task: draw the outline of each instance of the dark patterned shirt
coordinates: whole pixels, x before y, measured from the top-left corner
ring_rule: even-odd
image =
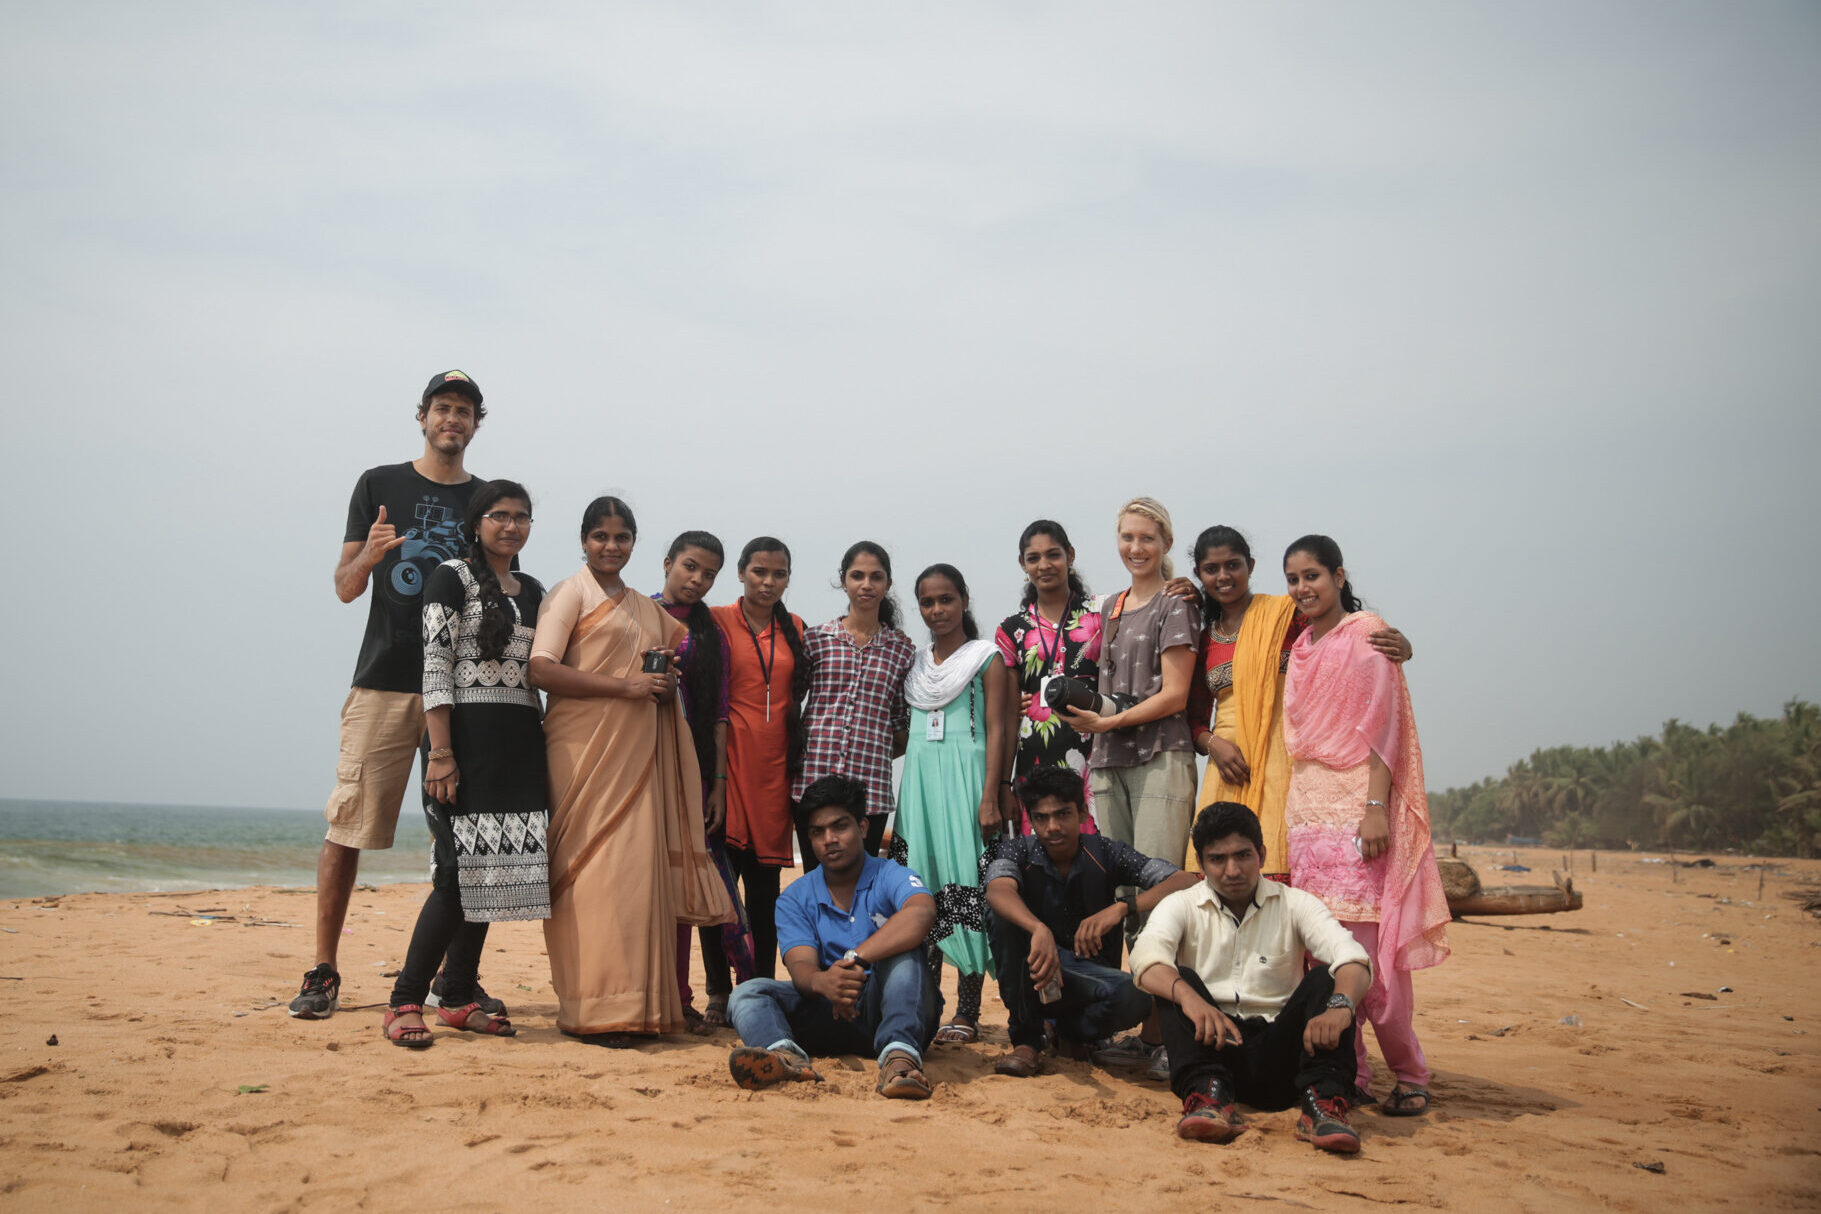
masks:
[[[1000,877],[1013,879],[1028,910],[1049,928],[1060,947],[1070,948],[1081,921],[1113,905],[1117,887],[1134,886],[1145,891],[1180,872],[1174,864],[1146,855],[1125,844],[1104,835],[1082,835],[1080,849],[1066,878],[1059,872],[1039,839],[1032,835],[1002,841],[997,856],[983,867],[982,885]],[[1116,930],[1103,938],[1102,954],[1094,959],[1111,968],[1119,968],[1122,938]]]
[[[839,618],[808,630],[802,637],[812,673],[811,684],[802,714],[808,739],[803,766],[792,785],[792,800],[800,799],[811,782],[834,773],[866,782],[868,815],[887,814],[894,808],[891,781],[893,731],[909,728],[910,714],[903,690],[904,679],[914,661],[915,647],[907,635],[895,628],[884,628],[862,648],[853,644]]]

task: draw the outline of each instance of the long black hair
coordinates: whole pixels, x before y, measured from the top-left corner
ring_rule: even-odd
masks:
[[[684,619],[691,643],[689,662],[682,672],[686,714],[704,779],[714,776],[716,760],[715,729],[720,690],[726,673],[723,660],[722,635],[706,604],[697,599]],[[718,562],[725,559],[723,546],[717,537],[707,531],[693,530],[681,533],[671,543],[665,557],[667,563],[673,561],[687,548],[697,548],[710,553]]]
[[[1311,534],[1299,538],[1286,548],[1284,555],[1285,563],[1291,555],[1301,552],[1307,554],[1328,570],[1333,577],[1344,567],[1342,552],[1336,541],[1327,535]],[[1340,601],[1343,611],[1349,613],[1364,610],[1364,603],[1355,592],[1351,575],[1339,587]]]
[[[955,566],[945,563],[936,563],[928,567],[919,574],[914,585],[914,594],[920,599],[921,584],[931,576],[940,576],[949,580],[965,603],[970,605],[963,610],[962,625],[965,636],[970,640],[979,639],[980,631],[971,610],[971,598],[964,577]]]
[[[892,568],[889,555],[881,545],[869,540],[862,540],[851,545],[844,554],[840,566],[840,585],[843,590],[845,576],[859,555],[871,555],[879,562],[890,584],[892,577]],[[892,628],[901,628],[901,614],[896,598],[889,590],[881,599],[879,613],[882,626]]]
[[[480,521],[499,501],[514,498],[524,501],[529,509],[531,500],[528,491],[516,481],[500,479],[487,482],[480,487],[468,504],[464,522],[469,539],[464,558],[477,584],[481,613],[476,639],[482,660],[500,660],[512,638],[515,618],[481,544]]]
[[[1190,553],[1196,588],[1201,600],[1204,618],[1214,625],[1219,625],[1221,607],[1201,583],[1199,573],[1201,562],[1209,551],[1222,547],[1238,554],[1251,566],[1255,564],[1248,542],[1240,531],[1228,525],[1214,525],[1203,530],[1196,539]]]
[[[1018,546],[1018,555],[1022,567],[1024,554],[1033,539],[1041,534],[1049,536],[1066,551],[1072,552],[1073,546],[1065,530],[1060,523],[1047,519],[1038,519],[1029,524],[1020,535]],[[1085,600],[1088,596],[1088,589],[1070,561],[1067,577],[1071,600]],[[1021,604],[1028,607],[1036,601],[1037,593],[1035,585],[1027,578],[1022,594]]]
[[[809,693],[812,674],[804,642],[787,607],[781,599],[774,606],[772,619],[774,628],[783,635],[793,658],[793,673],[786,715],[787,737],[786,768],[792,779],[801,771],[807,746],[807,731],[802,719],[801,705]],[[793,564],[790,549],[782,540],[769,536],[759,536],[749,541],[741,550],[736,570],[743,575],[751,559],[758,553],[782,552],[787,566]]]
[[[600,522],[610,517],[621,517],[636,542],[637,536],[637,523],[631,507],[618,496],[603,495],[590,502],[584,512],[580,529],[581,539],[585,542],[590,531]]]

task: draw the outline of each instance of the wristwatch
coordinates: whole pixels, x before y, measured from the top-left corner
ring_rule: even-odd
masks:
[[[1353,1000],[1343,993],[1335,992],[1329,998],[1326,1005],[1328,1009],[1346,1008],[1351,1016],[1356,1016],[1357,1012]]]
[[[1139,917],[1139,911],[1136,895],[1128,893],[1120,897],[1119,901],[1125,904],[1128,912],[1128,917],[1135,923]]]
[[[845,962],[853,962],[859,965],[862,970],[868,971],[872,968],[871,964],[858,954],[856,949],[848,949],[840,959]]]

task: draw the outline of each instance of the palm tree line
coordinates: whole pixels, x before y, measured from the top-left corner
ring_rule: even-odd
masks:
[[[1711,850],[1730,849],[1768,855],[1821,855],[1821,707],[1799,698],[1784,704],[1780,718],[1761,718],[1742,712],[1729,726],[1713,725],[1703,730],[1672,718],[1658,735],[1596,748],[1561,746],[1538,750],[1511,766],[1504,776],[1430,795],[1430,811],[1436,837],[1500,842],[1509,837],[1536,838],[1554,847]]]

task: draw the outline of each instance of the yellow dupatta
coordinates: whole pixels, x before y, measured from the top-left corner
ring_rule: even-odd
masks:
[[[1238,785],[1228,784],[1211,758],[1207,765],[1198,804],[1201,808],[1220,800],[1245,804],[1259,816],[1266,849],[1265,870],[1272,873],[1288,871],[1287,831],[1284,814],[1291,765],[1283,739],[1281,654],[1285,637],[1295,616],[1295,602],[1287,595],[1255,594],[1248,606],[1235,644],[1230,704],[1216,709],[1218,719],[1222,707],[1234,717],[1230,736],[1223,719],[1216,733],[1236,743],[1251,770],[1251,781]],[[1198,868],[1198,859],[1191,850],[1189,865]]]

